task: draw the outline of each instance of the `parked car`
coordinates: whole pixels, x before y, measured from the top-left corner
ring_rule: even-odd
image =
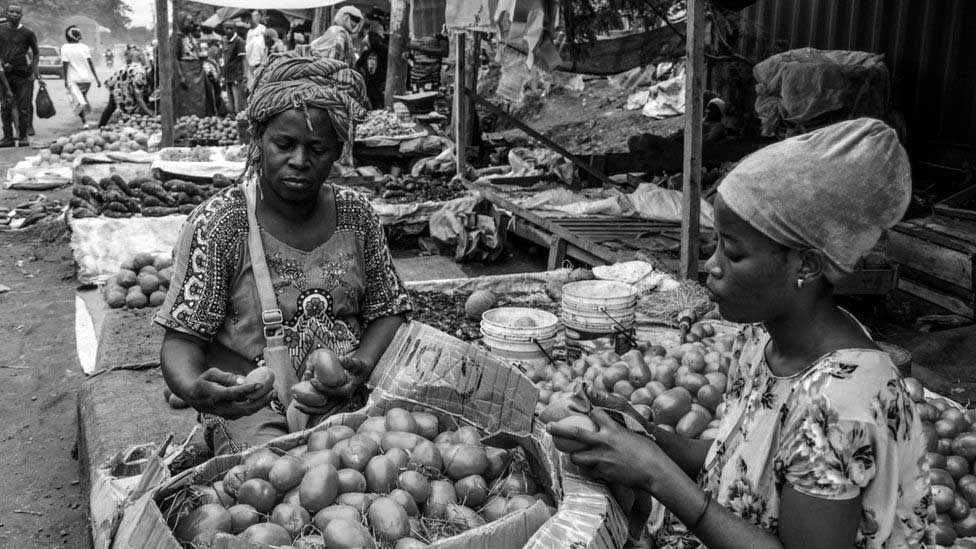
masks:
[[[40,76],[51,75],[62,78],[63,67],[59,49],[57,47],[48,45],[41,45],[39,48],[38,72]]]

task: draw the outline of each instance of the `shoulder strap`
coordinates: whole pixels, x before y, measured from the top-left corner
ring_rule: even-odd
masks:
[[[262,310],[262,318],[266,340],[282,334],[283,314],[277,303],[270,274],[265,257],[264,249],[256,216],[256,181],[252,180],[241,184],[247,202],[248,230],[248,244],[251,266],[254,275]]]

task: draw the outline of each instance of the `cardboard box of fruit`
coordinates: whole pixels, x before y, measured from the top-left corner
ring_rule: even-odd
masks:
[[[311,430],[287,435],[243,454],[218,457],[178,476],[129,506],[115,536],[114,546],[176,548],[195,539],[216,547],[257,547],[294,544],[299,547],[414,547],[433,542],[434,547],[522,547],[534,535],[578,546],[617,547],[626,539],[626,524],[606,488],[561,471],[561,457],[533,417],[538,391],[519,370],[494,358],[486,352],[417,322],[401,329],[369,380],[374,391],[365,409],[332,417]],[[544,534],[551,522],[558,527],[554,533]],[[550,520],[556,500],[560,502],[554,520]]]

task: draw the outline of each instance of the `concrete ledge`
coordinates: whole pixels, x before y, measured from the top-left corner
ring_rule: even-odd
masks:
[[[193,409],[175,410],[164,401],[162,393],[165,383],[158,368],[143,370],[117,370],[104,373],[86,380],[79,391],[77,403],[78,437],[78,455],[82,478],[86,490],[90,489],[91,473],[109,457],[134,445],[153,442],[160,443],[172,432],[175,436],[174,441],[182,442],[196,425],[196,413]]]

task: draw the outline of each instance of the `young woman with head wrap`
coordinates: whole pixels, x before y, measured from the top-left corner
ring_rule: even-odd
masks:
[[[832,285],[875,245],[882,231],[898,222],[906,210],[911,193],[910,166],[893,130],[877,120],[861,119],[835,125],[772,145],[743,160],[720,185],[714,209],[719,246],[707,263],[709,289],[724,318],[748,324],[735,341],[724,400],[725,409],[716,441],[689,440],[655,426],[652,440],[623,429],[598,410],[590,414],[601,430],[595,433],[553,425],[550,432],[582,442],[586,448],[572,455],[572,460],[609,484],[633,488],[637,497],[633,516],[645,519],[651,495],[668,509],[664,525],[655,535],[660,547],[764,548],[917,547],[923,543],[931,500],[928,477],[922,463],[927,448],[917,412],[895,367],[855,319],[834,303]]]
[[[339,355],[349,382],[332,390],[312,381],[326,404],[294,403],[309,414],[329,414],[361,406],[364,400],[363,385],[410,308],[408,295],[394,267],[381,224],[367,200],[353,191],[325,183],[334,163],[353,136],[355,123],[365,119],[363,79],[350,67],[334,60],[308,56],[307,47],[276,56],[256,74],[247,111],[254,138],[248,153],[248,167],[242,182],[202,204],[186,221],[174,253],[175,263],[169,296],[154,320],[166,328],[161,354],[164,376],[171,390],[201,412],[217,453],[235,451],[288,432],[282,406],[291,395],[273,394],[270,386],[244,383],[244,376],[265,358],[267,307],[262,307],[259,287],[263,265],[271,276],[267,286],[280,311],[282,348],[286,347],[295,379],[311,378],[304,360],[316,349],[327,348]],[[254,233],[248,227],[256,227],[264,257],[260,264],[250,260]]]

